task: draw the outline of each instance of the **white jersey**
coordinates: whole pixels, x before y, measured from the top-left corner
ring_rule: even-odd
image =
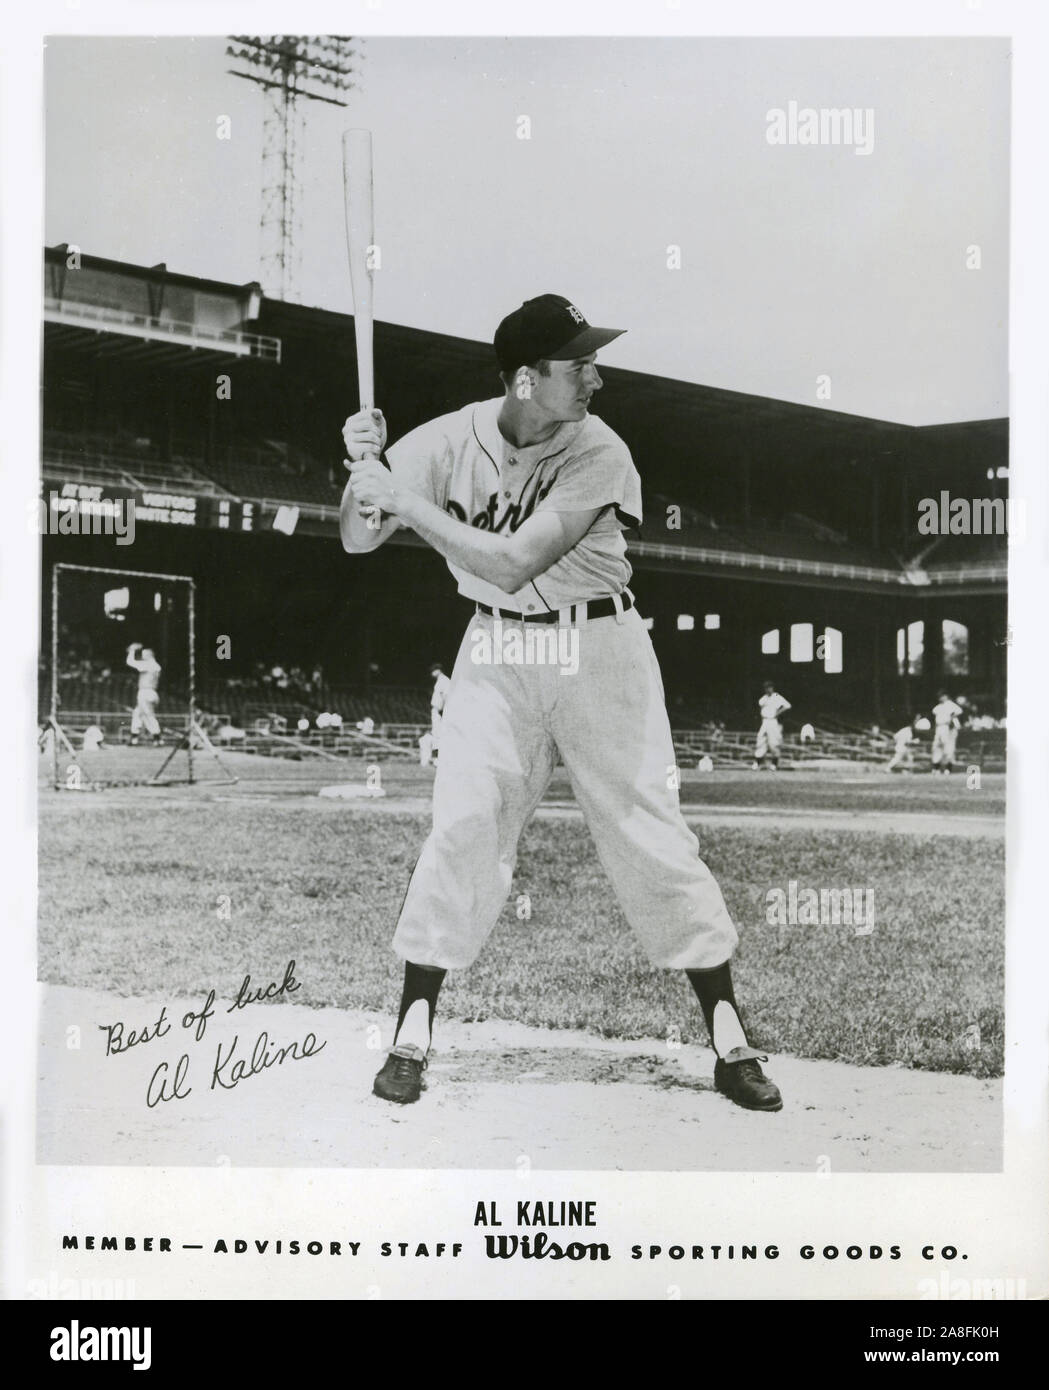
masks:
[[[760,697],[758,702],[762,720],[774,720],[778,718],[779,714],[790,707],[789,703],[782,696],[775,692],[771,692]]]
[[[933,708],[932,712],[937,728],[944,727],[950,727],[954,719],[959,718],[963,712],[961,707],[953,701],[947,699],[940,702]]]
[[[909,745],[914,739],[913,728],[909,725],[896,731],[893,735],[893,740],[898,750]]]
[[[162,669],[155,659],[150,660],[129,658],[127,663],[139,672],[138,690],[140,694],[145,692],[156,693],[160,674]]]
[[[386,451],[395,480],[459,519],[481,529],[511,534],[537,510],[572,512],[605,507],[586,535],[552,566],[516,593],[509,594],[447,561],[464,597],[510,612],[533,613],[555,611],[570,604],[621,593],[631,576],[623,530],[641,524],[641,482],[626,444],[601,420],[588,414],[581,421],[563,422],[548,440],[521,449],[509,443],[499,431],[498,420],[504,397],[470,405],[418,427]]]
[[[443,711],[449,688],[451,684],[450,678],[443,673],[437,673],[431,698],[431,709],[437,712]]]

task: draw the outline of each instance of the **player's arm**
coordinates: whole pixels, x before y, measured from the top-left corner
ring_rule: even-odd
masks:
[[[132,643],[127,650],[127,665],[132,668],[141,671],[146,670],[146,663],[140,659],[136,658],[134,654],[142,645],[138,643]]]
[[[385,516],[377,509],[362,508],[353,496],[350,482],[347,482],[340,505],[340,535],[344,551],[353,554],[368,553],[382,544],[398,529],[400,522],[396,517]]]
[[[553,565],[586,534],[604,507],[566,512],[544,510],[534,513],[510,536],[488,532],[459,521],[428,500],[400,487],[379,461],[369,458],[351,466],[351,487],[356,501],[391,513],[454,564],[509,594],[516,592]]]

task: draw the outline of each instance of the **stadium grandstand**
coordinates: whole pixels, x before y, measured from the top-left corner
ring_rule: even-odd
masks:
[[[228,284],[90,256],[63,244],[45,249],[41,496],[135,503],[135,543],[123,546],[112,536],[43,534],[44,582],[56,562],[167,572],[195,580],[196,703],[212,722],[249,731],[314,726],[319,712],[337,711],[345,729],[366,718],[407,744],[428,719],[427,667],[453,661],[469,605],[456,596],[441,559],[406,531],[368,559],[344,555],[337,536],[343,476],[340,426],[355,405],[354,338],[349,316],[266,298],[257,284]],[[787,756],[882,756],[885,733],[934,703],[941,686],[964,700],[981,749],[1002,752],[1006,676],[1006,535],[922,534],[917,523],[923,498],[1007,499],[1008,422],[1002,419],[913,427],[622,370],[601,364],[604,386],[594,409],[630,446],[645,488],[645,524],[629,539],[634,591],[660,657],[678,748],[689,757],[717,746],[726,760],[749,758],[762,680],[771,679],[790,701]],[[501,392],[489,344],[378,322],[375,332],[376,377],[392,440],[432,416]],[[70,610],[59,629],[61,709],[77,723],[120,720],[133,700],[134,675],[123,667],[117,633],[98,637]],[[48,709],[50,615],[43,604],[41,714]],[[180,674],[160,651],[169,671],[160,706],[177,708]],[[802,722],[816,726],[816,741],[798,742]],[[160,644],[165,634],[146,631],[139,640]]]

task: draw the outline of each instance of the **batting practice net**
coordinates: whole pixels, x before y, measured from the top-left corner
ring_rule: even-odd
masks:
[[[50,779],[56,790],[82,791],[112,786],[237,780],[222,763],[203,726],[203,712],[197,708],[194,651],[194,584],[189,576],[63,564],[52,568],[49,642],[43,648],[50,655],[41,664],[40,753],[50,765]]]

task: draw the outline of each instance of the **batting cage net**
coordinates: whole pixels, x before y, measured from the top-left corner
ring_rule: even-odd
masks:
[[[56,563],[51,574],[50,630],[43,645],[40,675],[40,751],[56,790],[85,791],[111,786],[236,780],[224,767],[203,726],[207,722],[196,701],[194,650],[194,584],[187,576]]]

